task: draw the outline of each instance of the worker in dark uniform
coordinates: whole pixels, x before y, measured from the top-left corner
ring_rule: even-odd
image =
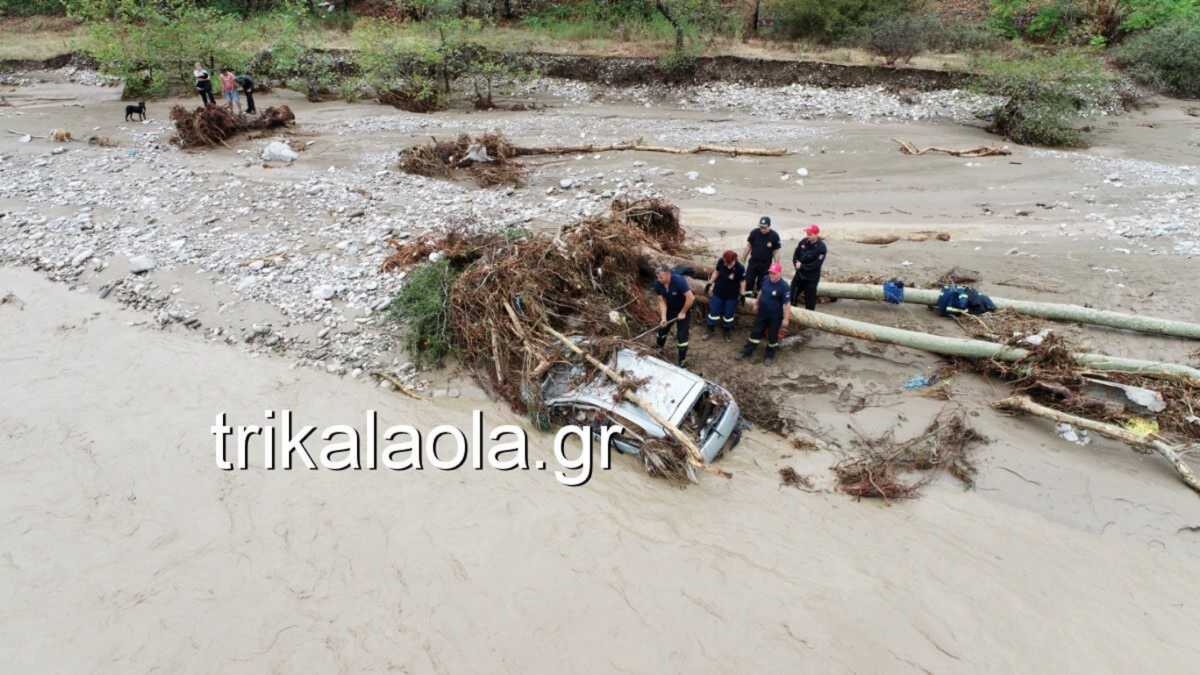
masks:
[[[236,81],[241,88],[244,96],[247,102],[246,113],[251,114],[257,113],[253,96],[255,83],[252,77],[245,73],[236,77]]]
[[[789,285],[781,277],[782,268],[778,263],[774,263],[769,267],[767,279],[763,283],[757,301],[757,309],[755,321],[750,337],[736,358],[742,359],[752,356],[765,335],[768,342],[765,351],[764,363],[769,364],[773,362],[779,343],[781,330],[786,330],[790,316],[789,298],[790,292]]]
[[[657,333],[657,345],[660,350],[664,347],[672,325],[672,320],[675,327],[678,353],[677,364],[683,368],[685,364],[688,348],[690,318],[689,313],[695,297],[684,277],[674,273],[666,266],[661,266],[657,269],[654,289],[658,297],[660,327]]]
[[[806,236],[798,243],[793,256],[793,263],[795,271],[791,286],[791,304],[797,306],[803,294],[806,310],[815,310],[817,289],[820,279],[822,266],[827,256],[827,247],[820,235],[819,225],[813,224],[805,229]]]
[[[773,263],[778,262],[781,243],[779,235],[771,229],[771,219],[764,215],[759,222],[759,226],[749,234],[744,252],[742,257],[748,261],[746,267],[746,291],[752,293],[758,291],[767,274],[769,266]]]
[[[717,262],[706,287],[706,293],[709,297],[709,309],[707,319],[707,332],[704,339],[712,338],[718,323],[722,324],[723,336],[726,341],[730,340],[734,324],[737,307],[745,292],[745,267],[737,260],[737,253],[728,249]]]

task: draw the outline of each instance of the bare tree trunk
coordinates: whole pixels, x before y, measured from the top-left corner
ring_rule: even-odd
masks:
[[[1064,413],[1039,404],[1024,396],[1006,398],[993,404],[994,408],[1014,412],[1022,412],[1052,420],[1056,422],[1070,424],[1128,444],[1134,447],[1152,451],[1164,458],[1172,465],[1182,481],[1193,490],[1200,494],[1200,481],[1181,457],[1181,448],[1170,445],[1156,438],[1152,435],[1142,436],[1117,426]]]
[[[684,30],[682,25],[678,19],[673,15],[666,3],[662,0],[656,0],[655,4],[656,8],[674,29],[675,33],[675,51],[680,54],[684,49]]]
[[[761,0],[744,0],[743,4],[745,4],[743,28],[743,41],[747,41],[753,37],[757,37],[760,20]]]

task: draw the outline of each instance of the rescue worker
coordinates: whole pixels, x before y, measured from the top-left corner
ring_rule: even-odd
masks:
[[[656,273],[656,279],[654,290],[658,296],[658,302],[660,318],[660,326],[657,333],[657,345],[660,350],[664,347],[673,322],[676,331],[677,353],[677,365],[684,367],[688,350],[689,327],[690,319],[689,312],[694,302],[695,297],[684,277],[674,273],[669,266],[658,266]]]
[[[771,264],[778,262],[781,243],[779,235],[771,229],[771,220],[767,215],[760,218],[759,227],[750,232],[742,257],[748,261],[746,267],[746,290],[752,294],[759,290]]]
[[[737,255],[733,250],[726,250],[717,262],[706,286],[706,293],[709,297],[709,309],[707,317],[707,330],[704,339],[709,339],[714,335],[718,322],[722,323],[723,336],[726,341],[730,341],[734,323],[736,310],[746,291],[745,268],[738,260]]]
[[[780,338],[781,331],[786,331],[790,317],[789,296],[790,292],[789,285],[781,277],[782,268],[778,263],[774,263],[769,267],[767,279],[763,283],[757,301],[756,317],[750,337],[736,358],[743,359],[752,356],[765,335],[767,342],[764,359],[766,365],[774,361]]]
[[[799,242],[793,254],[793,264],[796,272],[791,284],[791,304],[796,307],[799,303],[802,294],[806,309],[815,311],[817,290],[820,279],[822,266],[827,254],[827,247],[820,235],[820,226],[813,224],[804,230],[806,237]]]

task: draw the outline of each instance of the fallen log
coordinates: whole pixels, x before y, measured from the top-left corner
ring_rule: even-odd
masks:
[[[543,330],[560,341],[569,349],[586,360],[612,380],[619,386],[624,398],[640,408],[657,424],[665,430],[687,450],[689,465],[704,471],[728,478],[729,474],[705,463],[699,447],[680,429],[657,413],[649,403],[634,393],[635,387],[618,373],[586,352],[564,335],[548,326],[543,326]]]
[[[1157,438],[1152,434],[1143,436],[1114,425],[1072,415],[1041,405],[1024,396],[1006,398],[992,404],[996,409],[1013,412],[1022,412],[1091,431],[1107,437],[1124,442],[1134,447],[1149,450],[1161,456],[1172,465],[1182,481],[1195,492],[1200,493],[1200,481],[1181,456],[1182,448],[1171,445]]]
[[[732,156],[760,156],[779,157],[789,154],[785,148],[742,148],[734,146],[724,146],[701,144],[691,148],[686,148],[646,145],[638,141],[603,145],[551,146],[540,147],[513,146],[517,156],[580,154],[591,154],[618,151],[633,151],[675,154],[698,154],[707,152]]]
[[[1127,314],[1066,304],[1037,302],[991,297],[998,309],[1007,309],[1020,314],[1054,320],[1099,325],[1142,332],[1194,339],[1200,339],[1200,324]],[[818,288],[818,296],[842,299],[871,300],[884,301],[883,287],[878,285],[823,282]],[[940,290],[911,288],[905,287],[903,302],[935,306],[938,301]]]
[[[875,324],[791,307],[793,321],[796,326],[815,329],[859,339],[897,345],[948,356],[971,359],[991,359],[1008,362],[1018,362],[1030,356],[1030,350],[979,340],[947,337]],[[1186,365],[1124,358],[1092,353],[1075,353],[1071,356],[1077,364],[1092,371],[1133,373],[1153,378],[1187,382],[1200,385],[1200,370]],[[691,278],[689,285],[698,298],[708,302],[703,292],[704,282]],[[748,299],[739,311],[752,314],[756,307],[756,301]]]
[[[905,140],[893,138],[892,140],[900,145],[900,150],[903,154],[918,156],[930,153],[941,153],[957,157],[969,157],[974,158],[992,156],[1004,156],[1011,155],[1011,151],[1004,147],[992,146],[982,146],[961,150],[945,148],[935,146],[919,149],[911,143]]]
[[[916,242],[922,242],[934,239],[941,241],[950,241],[951,235],[945,232],[933,232],[924,231],[901,235],[874,235],[848,239],[855,243],[877,245],[888,245],[902,240]]]

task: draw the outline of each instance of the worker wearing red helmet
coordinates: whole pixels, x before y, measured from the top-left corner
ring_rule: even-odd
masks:
[[[791,311],[789,305],[790,293],[789,284],[782,279],[782,269],[779,263],[772,263],[768,269],[768,276],[763,282],[757,301],[756,317],[750,337],[737,357],[739,359],[751,357],[765,336],[767,343],[763,362],[769,364],[774,360],[781,336],[781,331],[785,331],[789,321]]]
[[[820,227],[813,223],[804,230],[806,235],[798,244],[793,255],[793,263],[795,274],[791,283],[791,303],[794,307],[799,304],[801,295],[803,295],[806,309],[815,311],[817,289],[820,279],[822,267],[827,255],[827,247],[820,235]]]

